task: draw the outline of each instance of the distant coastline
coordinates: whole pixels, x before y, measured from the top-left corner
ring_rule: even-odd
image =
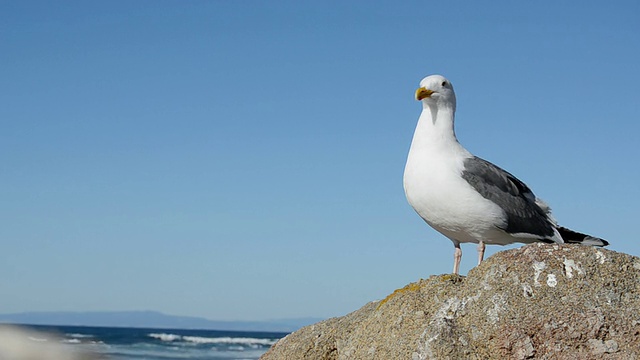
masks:
[[[304,326],[315,323],[324,319],[318,318],[279,319],[264,321],[218,321],[197,317],[168,315],[160,312],[152,311],[96,311],[94,312],[28,312],[5,314],[0,314],[0,323],[35,325],[88,326],[147,328],[201,329],[206,330],[237,331],[293,332]]]

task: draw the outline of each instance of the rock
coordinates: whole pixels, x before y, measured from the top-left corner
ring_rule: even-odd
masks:
[[[98,354],[90,352],[88,348],[83,348],[62,343],[62,340],[54,334],[38,331],[17,326],[0,324],[0,360],[96,360],[105,358]]]
[[[614,340],[610,340],[604,341],[597,339],[589,339],[588,342],[592,349],[592,353],[596,355],[600,355],[606,353],[614,353],[618,351],[618,343]]]
[[[353,313],[305,327],[283,338],[262,356],[262,360],[285,359],[343,360],[378,359],[640,359],[640,258],[604,249],[577,245],[533,244],[516,249],[497,253],[469,272],[467,277],[452,275],[432,276],[397,290],[382,301],[371,302]]]

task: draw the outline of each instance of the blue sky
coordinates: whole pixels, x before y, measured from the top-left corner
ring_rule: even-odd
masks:
[[[404,162],[421,107],[412,96],[422,77],[439,72],[453,81],[458,97],[457,132],[459,140],[471,151],[514,173],[551,205],[561,224],[608,239],[613,250],[640,256],[640,244],[635,227],[638,216],[640,87],[639,3],[635,1],[603,2],[493,2],[201,1],[0,1],[0,261],[0,312],[67,310],[152,310],[224,320],[259,320],[275,318],[343,315],[410,282],[452,270],[452,243],[428,227],[407,204],[401,184]],[[475,245],[463,245],[462,270],[464,274],[475,264]],[[505,248],[488,247],[488,255]]]

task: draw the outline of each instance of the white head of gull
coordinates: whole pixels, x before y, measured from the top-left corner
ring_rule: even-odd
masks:
[[[422,109],[409,151],[404,174],[404,187],[407,200],[415,210],[429,225],[452,241],[455,247],[453,273],[458,274],[462,253],[460,243],[478,243],[478,264],[483,260],[485,244],[507,245],[513,243],[575,243],[597,246],[605,246],[609,243],[602,239],[573,231],[558,225],[551,213],[551,209],[540,199],[535,196],[528,186],[511,174],[491,163],[473,155],[460,144],[455,136],[454,125],[456,106],[456,96],[451,82],[443,76],[431,75],[422,80],[415,96],[422,104]]]

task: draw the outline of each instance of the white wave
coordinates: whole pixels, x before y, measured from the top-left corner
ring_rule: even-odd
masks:
[[[67,333],[69,334],[65,334],[65,336],[73,338],[91,338],[95,336],[87,334],[71,333]]]
[[[182,336],[174,334],[160,333],[152,333],[147,335],[149,336],[149,337],[158,339],[162,341],[166,341],[168,342],[181,340]]]
[[[62,340],[63,343],[74,344],[78,344],[82,342],[78,339],[66,339]]]
[[[163,341],[170,342],[180,341],[197,344],[218,344],[241,345],[253,347],[262,345],[265,346],[271,346],[278,340],[268,339],[236,337],[210,337],[184,336],[175,334],[161,333],[152,333],[147,336]]]
[[[224,344],[261,345],[265,345],[270,346],[274,344],[277,340],[268,339],[250,338],[243,338],[221,337],[212,338],[191,336],[184,336],[181,338],[185,341],[200,344]]]

